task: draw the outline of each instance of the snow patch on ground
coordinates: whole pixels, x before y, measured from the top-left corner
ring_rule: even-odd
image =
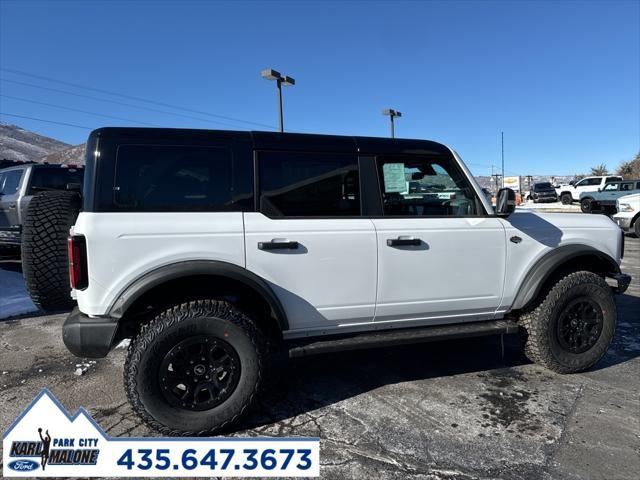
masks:
[[[31,300],[26,290],[23,277],[21,272],[3,269],[0,265],[0,320],[16,316],[35,312],[38,310]]]
[[[519,209],[529,210],[544,211],[554,211],[573,212],[580,213],[581,211],[579,204],[574,204],[564,205],[560,202],[542,203],[535,203],[532,201],[528,201],[516,207]]]

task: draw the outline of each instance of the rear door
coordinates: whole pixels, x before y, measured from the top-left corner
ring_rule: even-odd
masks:
[[[257,151],[256,155],[258,212],[245,212],[246,267],[266,280],[282,303],[288,317],[292,336],[298,330],[331,331],[341,325],[373,322],[376,286],[376,237],[372,221],[361,217],[361,200],[358,161],[354,153],[271,151]]]
[[[378,288],[375,322],[415,322],[432,324],[493,318],[502,298],[505,269],[505,229],[498,218],[486,215],[475,191],[453,158],[445,156],[388,155],[376,157],[384,216],[373,220],[377,233],[378,257]]]

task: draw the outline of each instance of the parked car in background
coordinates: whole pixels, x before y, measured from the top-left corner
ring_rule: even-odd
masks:
[[[586,191],[580,193],[580,202],[581,210],[585,213],[604,213],[611,214],[616,212],[616,200],[620,197],[634,193],[640,193],[640,180],[625,180],[608,183],[601,189],[600,188],[596,191]]]
[[[640,193],[635,193],[618,198],[616,202],[617,213],[613,216],[613,220],[618,224],[623,231],[635,234],[640,239]]]
[[[558,196],[556,191],[550,182],[539,182],[534,184],[529,194],[529,198],[533,200],[534,203],[543,202],[558,202]]]
[[[608,183],[624,180],[621,176],[588,176],[576,182],[571,182],[568,184],[563,184],[557,187],[556,188],[556,192],[563,204],[567,205],[580,200],[580,193],[587,191],[596,191],[600,188],[602,188]]]
[[[26,215],[27,208],[33,197],[37,192],[49,190],[65,190],[69,188],[80,189],[83,182],[84,168],[75,166],[42,164],[25,164],[0,170],[0,249],[7,250],[18,250],[21,244],[22,230],[23,221]]]

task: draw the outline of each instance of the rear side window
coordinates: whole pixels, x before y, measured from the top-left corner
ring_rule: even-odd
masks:
[[[270,217],[298,216],[307,217],[330,216],[360,216],[360,198],[357,156],[345,154],[318,153],[268,152],[259,152],[260,211]]]
[[[114,204],[119,210],[136,211],[213,211],[242,210],[245,205],[252,202],[250,195],[234,195],[234,176],[232,151],[226,148],[199,146],[122,145],[118,148],[115,172],[114,193]]]
[[[83,181],[83,169],[54,167],[48,168],[33,168],[30,181],[29,194],[32,195],[43,190],[65,190],[68,184],[78,184],[82,185]]]

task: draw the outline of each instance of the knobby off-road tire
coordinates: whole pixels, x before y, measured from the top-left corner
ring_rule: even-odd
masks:
[[[580,201],[581,212],[586,213],[590,213],[592,209],[592,199],[590,198],[585,198]]]
[[[126,393],[134,410],[146,424],[164,435],[181,436],[211,435],[229,428],[248,411],[255,400],[263,379],[267,353],[264,338],[252,319],[228,302],[213,300],[197,300],[175,306],[162,313],[145,325],[130,344],[124,370],[124,381]],[[208,359],[222,356],[208,347],[212,343],[232,350],[231,354],[240,366],[231,375],[237,375],[237,382],[225,400],[211,408],[196,410],[190,408],[190,404],[176,404],[171,381],[163,384],[167,359],[172,359],[169,368],[172,376],[186,366],[193,368],[184,383],[195,390],[199,384],[189,384],[196,374],[200,380],[206,382],[204,372],[197,372],[199,367],[212,367],[206,362],[192,364],[184,358],[179,360],[171,356],[185,344],[190,353],[194,351],[192,342],[200,342],[206,338],[209,355]]]
[[[35,305],[45,311],[71,310],[76,304],[70,296],[71,289],[69,275],[67,243],[70,227],[74,224],[79,212],[81,201],[79,193],[66,191],[41,191],[33,197],[28,207],[26,217],[23,224],[22,251],[22,259],[23,273],[27,289]]]
[[[530,360],[558,373],[572,373],[586,370],[598,362],[605,354],[611,343],[615,333],[617,315],[615,303],[610,288],[602,277],[591,272],[578,271],[559,278],[533,308],[521,315],[519,320],[524,332],[524,352]],[[601,315],[602,321],[596,341],[585,351],[577,353],[570,351],[560,338],[559,325],[571,318],[572,309],[579,309],[581,304],[592,305],[595,312]]]

